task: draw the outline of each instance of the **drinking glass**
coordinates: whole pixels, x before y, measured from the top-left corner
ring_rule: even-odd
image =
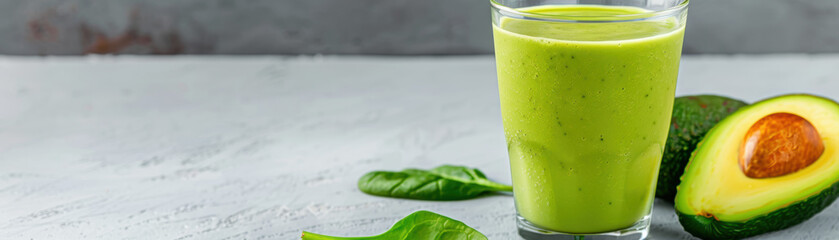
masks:
[[[687,14],[688,0],[491,0],[496,62],[501,109],[511,168],[519,234],[527,239],[643,239],[647,236],[658,171],[669,128]]]

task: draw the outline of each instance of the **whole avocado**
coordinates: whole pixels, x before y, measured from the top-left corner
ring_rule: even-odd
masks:
[[[672,202],[676,194],[676,188],[693,151],[706,133],[717,123],[740,108],[749,104],[739,100],[717,95],[695,95],[675,98],[669,133],[664,151],[656,189],[656,197]]]

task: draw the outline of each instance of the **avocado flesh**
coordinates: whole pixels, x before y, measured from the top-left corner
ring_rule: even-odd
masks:
[[[834,201],[837,196],[837,183],[839,179],[839,156],[836,152],[839,140],[832,136],[839,136],[839,104],[828,99],[806,95],[789,95],[768,99],[742,108],[722,121],[708,132],[693,154],[684,174],[675,199],[675,208],[685,229],[698,237],[720,239],[741,238],[788,227],[810,218]],[[792,113],[807,119],[818,131],[825,145],[825,151],[813,164],[793,173],[777,177],[754,179],[744,175],[738,163],[739,151],[743,138],[751,125],[767,115],[780,112]]]
[[[777,230],[784,229],[805,221],[829,206],[839,195],[839,183],[835,183],[829,188],[814,196],[790,205],[782,210],[775,211],[744,222],[731,222],[717,221],[716,219],[702,216],[684,214],[678,211],[677,214],[680,222],[686,230],[695,236],[704,239],[715,239],[719,240],[728,239],[739,239]]]
[[[727,97],[714,95],[697,95],[679,97],[675,99],[670,127],[657,182],[656,197],[672,202],[676,194],[676,188],[692,153],[705,134],[720,121],[740,108],[747,105],[745,102]]]

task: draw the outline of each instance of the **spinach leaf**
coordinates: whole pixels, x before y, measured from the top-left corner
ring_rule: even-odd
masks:
[[[417,240],[435,240],[439,239],[454,240],[487,240],[486,236],[459,221],[428,211],[417,211],[397,222],[387,231],[379,235],[366,237],[336,237],[317,234],[304,231],[302,235],[302,240],[402,240],[406,239]]]
[[[359,179],[358,186],[360,190],[368,194],[389,197],[428,200],[460,200],[473,198],[483,193],[493,191],[513,191],[511,186],[489,181],[482,172],[476,169],[459,166],[444,165],[430,170],[408,169],[399,172],[377,171],[367,173]]]

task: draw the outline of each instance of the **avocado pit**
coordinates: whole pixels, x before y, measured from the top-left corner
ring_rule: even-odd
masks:
[[[824,151],[824,145],[816,128],[807,120],[797,115],[788,113],[774,113],[762,118],[750,127],[746,134],[740,150],[739,164],[744,174],[751,178],[768,178],[781,176],[798,171],[810,165],[818,159]]]

